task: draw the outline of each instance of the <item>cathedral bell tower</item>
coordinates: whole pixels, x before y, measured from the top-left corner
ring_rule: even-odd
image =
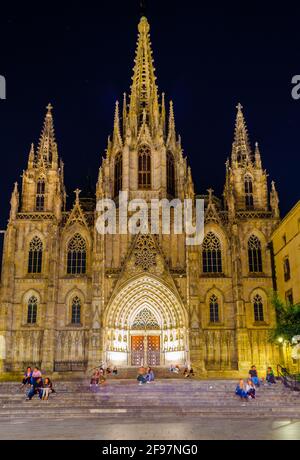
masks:
[[[130,94],[129,98],[124,94],[122,112],[117,101],[115,111],[113,136],[109,138],[105,157],[100,169],[97,190],[97,197],[117,198],[120,191],[128,191],[129,199],[140,198],[148,200],[152,198],[184,198],[188,185],[186,180],[187,174],[187,163],[184,157],[180,139],[176,134],[174,110],[172,100],[170,103],[168,116],[167,113],[164,92],[160,96],[156,82],[155,70],[150,38],[150,26],[146,17],[142,17],[138,26],[138,39]]]
[[[61,213],[64,207],[65,198],[64,179],[63,165],[62,161],[59,162],[57,145],[55,139],[52,111],[52,107],[50,103],[47,107],[47,111],[37,151],[36,152],[33,143],[30,150],[27,170],[23,172],[23,180],[21,200],[21,213],[35,212],[54,213],[58,221],[61,219]]]

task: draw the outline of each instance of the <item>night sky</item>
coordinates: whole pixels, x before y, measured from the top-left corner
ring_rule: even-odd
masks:
[[[222,192],[225,178],[225,162],[231,151],[237,102],[243,104],[252,145],[259,140],[264,166],[277,185],[283,215],[299,200],[300,102],[291,99],[292,77],[300,74],[300,42],[299,11],[294,8],[277,10],[275,5],[262,10],[250,5],[246,11],[225,1],[223,7],[197,7],[198,1],[148,1],[148,12],[159,91],[166,91],[166,98],[174,100],[177,130],[181,134],[184,149],[191,165],[197,193],[204,193],[211,185],[219,196]],[[87,1],[80,3],[61,2],[59,7],[52,2],[34,4],[30,1],[21,7],[4,10],[1,4],[0,31],[0,74],[5,76],[7,83],[7,100],[0,102],[0,151],[1,155],[0,186],[1,199],[0,228],[6,228],[9,211],[9,202],[14,183],[26,168],[31,141],[37,145],[48,102],[54,104],[54,120],[59,152],[65,163],[67,193],[71,196],[76,187],[84,188],[87,174],[96,183],[99,168],[113,124],[114,103],[130,88],[139,17],[139,1],[100,2],[95,6]]]

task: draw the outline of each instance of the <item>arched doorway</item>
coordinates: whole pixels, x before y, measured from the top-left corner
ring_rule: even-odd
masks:
[[[104,348],[106,361],[112,365],[125,366],[138,366],[142,365],[161,366],[172,364],[186,364],[189,360],[187,330],[188,324],[186,310],[177,294],[167,285],[153,276],[145,275],[131,280],[122,286],[107,307],[104,316]]]

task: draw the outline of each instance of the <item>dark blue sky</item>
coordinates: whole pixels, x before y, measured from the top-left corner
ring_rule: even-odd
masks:
[[[300,73],[300,43],[299,10],[287,7],[283,10],[248,6],[247,10],[227,3],[222,7],[201,7],[201,2],[163,1],[148,0],[148,11],[159,89],[174,100],[177,128],[182,137],[185,152],[191,164],[197,192],[203,194],[210,185],[218,194],[222,193],[225,176],[225,162],[231,151],[233,136],[236,106],[239,101],[243,104],[252,146],[257,139],[260,144],[264,166],[272,179],[276,181],[280,196],[282,213],[286,213],[299,199],[300,101],[294,101],[291,96],[291,78]],[[83,187],[87,173],[96,182],[101,159],[107,144],[107,137],[112,131],[114,104],[130,87],[139,16],[138,0],[121,1],[99,2],[97,7],[88,2],[63,2],[63,6],[55,6],[54,2],[44,4],[28,2],[21,9],[3,10],[0,19],[0,74],[5,76],[7,83],[7,101],[0,101],[0,151],[1,155],[0,186],[1,199],[0,226],[5,228],[8,216],[10,196],[14,181],[18,180],[27,163],[29,149],[31,141],[38,142],[47,104],[50,100],[54,106],[55,129],[60,153],[65,163],[66,184],[69,195],[77,186]]]

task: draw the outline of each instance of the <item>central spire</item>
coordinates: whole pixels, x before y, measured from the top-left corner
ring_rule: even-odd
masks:
[[[137,117],[138,125],[143,119],[143,112],[146,110],[147,118],[153,121],[153,117],[156,107],[158,107],[158,89],[156,84],[156,80],[152,48],[151,50],[150,31],[150,26],[146,17],[144,15],[139,22],[138,29],[139,33],[138,38],[134,69],[133,72],[130,101],[130,114]]]

